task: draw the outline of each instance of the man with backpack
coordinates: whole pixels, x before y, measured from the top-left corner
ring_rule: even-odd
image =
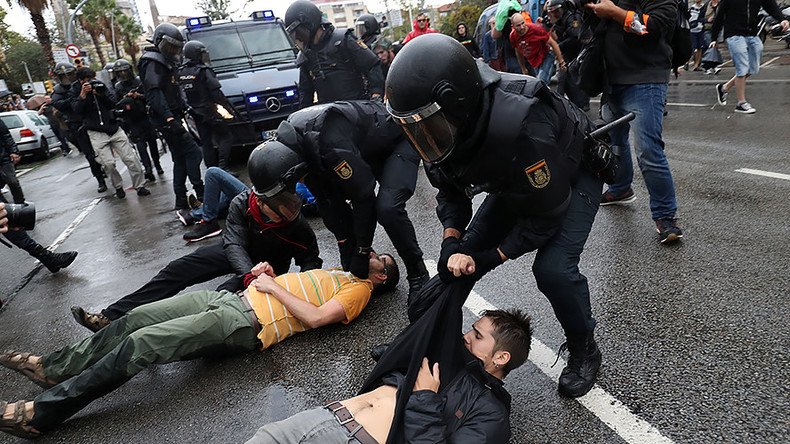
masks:
[[[673,179],[665,153],[662,132],[663,119],[670,71],[673,67],[671,38],[679,15],[676,0],[620,0],[616,6],[611,0],[601,0],[597,3],[586,3],[586,7],[602,20],[606,20],[604,38],[604,49],[607,81],[609,86],[608,100],[603,116],[609,121],[631,112],[636,113],[636,119],[632,122],[638,142],[635,147],[639,164],[650,198],[651,213],[662,244],[678,241],[684,236],[676,221],[677,206]],[[602,196],[601,205],[621,204],[631,202],[636,198],[631,186],[633,179],[633,166],[630,153],[629,136],[630,125],[625,124],[610,131],[612,145],[620,148],[620,166],[617,179]]]

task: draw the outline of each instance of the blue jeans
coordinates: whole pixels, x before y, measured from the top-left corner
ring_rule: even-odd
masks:
[[[555,57],[554,53],[548,50],[543,61],[540,66],[536,68],[537,76],[538,78],[548,85],[550,81],[553,74]]]
[[[654,220],[675,217],[677,207],[674,183],[664,149],[665,145],[662,139],[663,113],[665,108],[667,89],[667,83],[651,83],[631,85],[613,85],[603,112],[604,119],[611,120],[632,112],[636,114],[635,120],[628,124],[617,127],[609,133],[616,154],[620,155],[620,167],[616,182],[609,187],[609,191],[618,195],[631,187],[633,179],[633,166],[629,141],[629,131],[632,125],[635,130],[635,148],[637,160],[650,196],[650,209]]]
[[[229,173],[218,167],[209,167],[205,174],[205,189],[203,199],[203,205],[199,208],[191,211],[192,216],[197,219],[201,218],[207,222],[214,221],[221,215],[226,215],[231,201],[236,196],[247,189],[246,185]]]

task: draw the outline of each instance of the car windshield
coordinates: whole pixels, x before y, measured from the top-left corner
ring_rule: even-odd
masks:
[[[254,67],[294,59],[294,51],[286,34],[279,24],[256,24],[248,26],[225,27],[206,30],[192,36],[193,39],[200,40],[209,50],[212,68],[218,72],[225,72],[246,67]]]
[[[10,129],[20,128],[24,126],[22,121],[20,117],[13,115],[1,115],[0,118],[6,126]]]

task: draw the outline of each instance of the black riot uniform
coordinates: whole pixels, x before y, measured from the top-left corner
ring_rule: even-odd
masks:
[[[375,101],[348,101],[314,106],[294,113],[278,129],[278,140],[296,151],[307,162],[309,172],[305,179],[305,183],[317,199],[319,211],[326,225],[338,240],[343,267],[358,276],[365,276],[368,272],[366,258],[372,244],[377,220],[382,225],[406,265],[411,291],[419,289],[429,278],[412,223],[405,209],[406,202],[415,191],[419,158],[410,147],[399,128],[393,121],[382,104]],[[374,190],[379,183],[378,193]]]
[[[593,36],[589,26],[584,26],[582,12],[575,8],[571,3],[564,0],[552,0],[548,7],[553,29],[557,35],[558,43],[565,60],[570,61],[577,57],[584,44],[590,41]],[[558,76],[558,85],[557,92],[561,95],[566,95],[571,102],[584,110],[589,110],[589,97],[578,85],[577,80],[569,70],[561,70]]]
[[[300,81],[301,107],[312,106],[315,93],[318,97],[318,104],[341,100],[356,100],[383,96],[384,79],[378,58],[364,43],[353,35],[353,30],[337,29],[330,23],[323,22],[321,13],[316,6],[305,0],[298,0],[289,6],[285,18],[285,25],[301,50],[297,57],[297,65],[300,69]],[[320,33],[318,41],[314,43],[316,35]]]
[[[195,141],[187,132],[183,125],[183,116],[187,108],[176,80],[176,60],[182,48],[172,49],[180,42],[183,47],[183,38],[176,27],[164,22],[155,29],[153,40],[154,46],[146,47],[139,63],[138,70],[153,124],[160,129],[170,149],[173,160],[173,187],[176,198],[176,209],[188,209],[186,182],[188,176],[199,199],[202,198],[204,186],[201,177],[200,164],[202,159],[201,150]]]
[[[96,179],[98,183],[98,192],[105,192],[107,188],[104,178],[105,176],[101,166],[96,159],[96,154],[93,149],[86,131],[82,127],[82,118],[72,110],[72,101],[78,98],[71,93],[71,87],[76,78],[71,78],[67,75],[75,71],[73,66],[59,63],[55,69],[55,73],[58,78],[58,82],[54,87],[51,96],[51,106],[60,111],[64,118],[68,129],[67,139],[79,149],[83,154],[88,162],[92,174]]]
[[[587,280],[579,271],[578,263],[597,211],[603,181],[583,166],[588,150],[585,135],[593,126],[583,112],[531,77],[497,72],[472,58],[460,43],[447,36],[431,33],[406,45],[392,64],[387,81],[388,109],[410,138],[415,148],[429,165],[429,180],[439,190],[437,214],[445,230],[438,272],[446,280],[455,279],[448,269],[448,259],[459,252],[474,260],[472,278],[479,279],[504,261],[537,250],[532,269],[539,290],[547,296],[565,333],[570,356],[559,382],[560,392],[568,396],[581,396],[592,387],[602,359],[593,336],[595,321],[592,317]],[[472,195],[486,192],[486,197],[473,217]],[[423,305],[430,301],[414,301]]]
[[[233,111],[233,107],[221,91],[221,86],[213,70],[201,61],[197,60],[188,60],[186,64],[180,67],[178,73],[178,81],[186,96],[187,103],[191,108],[193,117],[196,123],[203,149],[203,157],[206,167],[217,166],[227,171],[231,149],[232,136],[224,118],[217,113],[217,105],[221,106],[229,113]],[[187,45],[200,42],[190,41]]]
[[[123,123],[131,141],[135,144],[145,170],[146,179],[154,181],[153,167],[161,176],[164,172],[160,164],[160,160],[156,133],[146,111],[146,104],[142,84],[138,76],[132,77],[117,81],[114,87],[118,101],[117,106],[122,111],[121,115]]]

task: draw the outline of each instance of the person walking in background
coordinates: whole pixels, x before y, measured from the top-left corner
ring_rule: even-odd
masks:
[[[693,60],[694,62],[693,71],[702,71],[701,64],[702,55],[709,43],[705,38],[706,35],[704,31],[705,16],[708,3],[704,3],[703,0],[695,0],[689,4],[688,9],[690,14],[689,23],[691,34],[691,40],[693,52]],[[685,67],[688,71],[688,62]]]

